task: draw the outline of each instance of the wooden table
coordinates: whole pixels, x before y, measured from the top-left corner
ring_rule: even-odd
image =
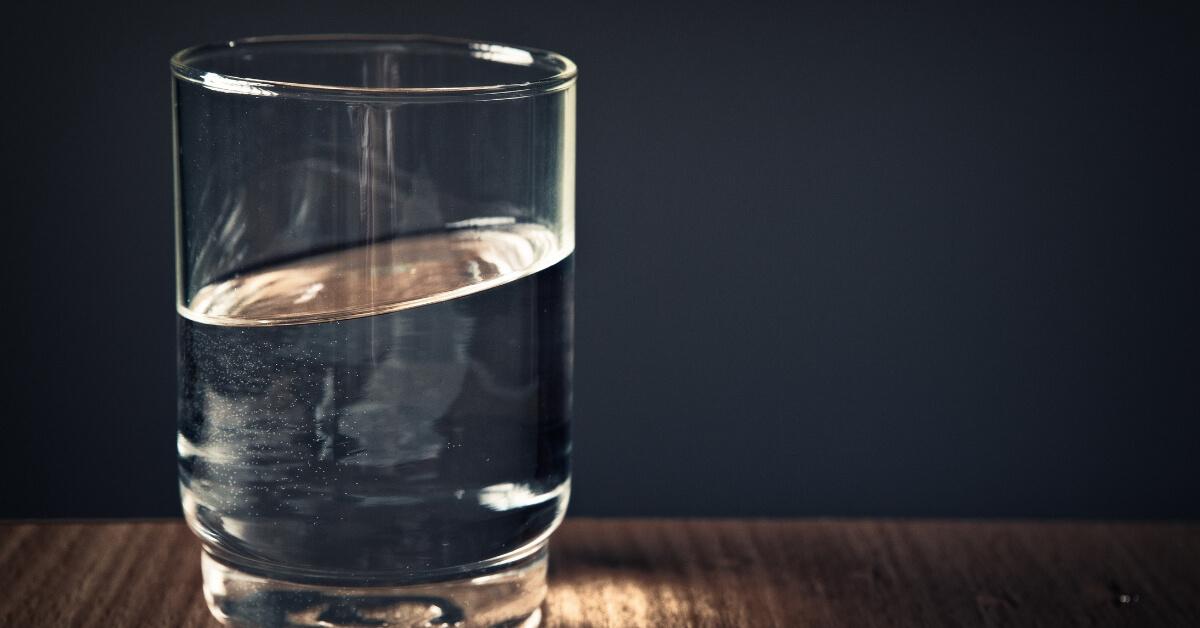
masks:
[[[979,626],[1200,626],[1200,525],[989,522],[928,522],[811,520],[567,520],[552,541],[550,586],[543,625],[549,628],[620,627],[864,626],[887,627]],[[142,522],[0,522],[0,626],[146,626],[217,627],[201,599],[198,543],[180,521]]]

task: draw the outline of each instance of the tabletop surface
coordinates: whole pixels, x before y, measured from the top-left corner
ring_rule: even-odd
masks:
[[[550,586],[542,625],[548,628],[806,626],[855,627],[1010,626],[1200,626],[1200,524],[1149,524],[842,520],[742,520],[568,519],[551,540]],[[198,542],[180,521],[144,522],[0,522],[0,626],[221,626],[207,612],[201,593]]]

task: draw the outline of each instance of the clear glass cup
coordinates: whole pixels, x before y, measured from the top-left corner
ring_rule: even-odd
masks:
[[[562,56],[540,50],[422,36],[335,36],[250,39],[188,49],[173,56],[179,334],[179,474],[187,523],[203,542],[204,596],[217,619],[235,626],[534,626],[546,591],[546,542],[565,514],[569,493],[574,221],[575,66]]]

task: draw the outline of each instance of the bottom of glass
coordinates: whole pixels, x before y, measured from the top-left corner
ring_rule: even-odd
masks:
[[[482,575],[433,583],[382,587],[346,587],[299,584],[244,572],[219,561],[204,550],[201,556],[205,598],[212,614],[224,624],[239,628],[330,628],[376,626],[395,628],[532,628],[540,624],[542,603],[546,594],[547,550],[544,542],[535,552],[503,569]]]

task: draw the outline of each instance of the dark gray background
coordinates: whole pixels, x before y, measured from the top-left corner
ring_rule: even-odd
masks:
[[[576,456],[573,515],[767,515],[1193,518],[1200,516],[1200,314],[1198,10],[1195,2],[1162,3],[1155,9],[1064,4],[956,3],[915,8],[836,2],[773,8],[757,4],[290,0],[263,2],[149,3],[134,12],[97,2],[68,10],[54,2],[9,12],[5,40],[5,355],[1,517],[133,517],[178,515],[174,462],[174,347],[171,129],[168,56],[189,45],[255,35],[318,32],[434,33],[549,48],[579,63]]]

